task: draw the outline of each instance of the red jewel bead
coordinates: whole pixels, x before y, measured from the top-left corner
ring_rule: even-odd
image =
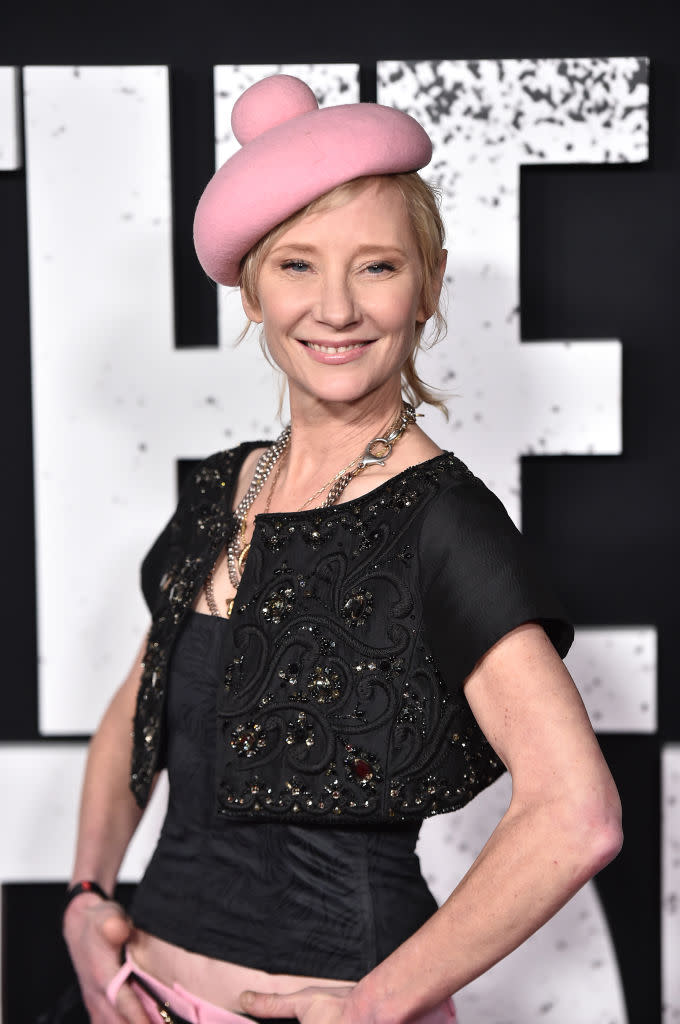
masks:
[[[361,758],[354,758],[354,769],[357,775],[363,780],[369,780],[373,774],[373,770],[370,764],[365,760]]]

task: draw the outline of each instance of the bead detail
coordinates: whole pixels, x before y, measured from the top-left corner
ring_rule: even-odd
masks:
[[[227,817],[332,822],[414,821],[461,806],[504,770],[482,736],[462,695],[446,687],[421,631],[422,608],[418,602],[418,517],[444,482],[469,472],[452,455],[446,454],[396,476],[367,497],[330,508],[267,517],[259,521],[226,642],[223,684],[217,688],[218,732],[216,810]],[[144,804],[163,749],[164,707],[168,657],[178,631],[204,580],[208,568],[236,525],[228,505],[238,462],[231,452],[209,458],[195,473],[165,534],[167,553],[154,584],[157,597],[138,698],[131,784],[139,803]]]

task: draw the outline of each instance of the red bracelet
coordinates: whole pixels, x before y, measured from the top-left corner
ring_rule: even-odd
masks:
[[[63,912],[65,912],[70,903],[74,898],[82,893],[91,892],[99,896],[105,900],[110,900],[109,896],[97,882],[92,880],[84,880],[76,883],[68,888],[63,907]]]

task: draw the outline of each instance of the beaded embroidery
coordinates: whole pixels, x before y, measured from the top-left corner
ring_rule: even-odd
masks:
[[[505,770],[477,725],[462,692],[446,686],[425,641],[418,576],[418,537],[424,511],[443,484],[470,471],[448,452],[397,475],[363,498],[325,509],[257,517],[250,554],[239,587],[225,645],[224,685],[217,692],[216,811],[227,817],[350,823],[403,822],[459,808]],[[167,667],[175,637],[210,568],[236,523],[228,505],[236,473],[252,444],[208,458],[194,473],[175,514],[143,563],[143,589],[154,610],[135,718],[131,787],[141,807],[146,803],[154,774],[164,762],[164,707]]]

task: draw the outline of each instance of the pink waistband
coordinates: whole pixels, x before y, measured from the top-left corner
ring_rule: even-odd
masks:
[[[140,976],[161,999],[168,1004],[168,1010],[173,1010],[192,1024],[253,1024],[252,1018],[224,1009],[189,992],[176,982],[170,987],[139,967],[132,958],[127,950],[125,962],[109,984],[106,993],[109,1002],[114,1005],[119,991],[132,972]],[[140,987],[134,985],[134,978],[131,983],[151,1021],[162,1021],[156,1002]]]
[[[109,1002],[114,1006],[119,990],[133,972],[142,978],[167,1006],[192,1024],[253,1024],[252,1018],[225,1009],[207,1001],[183,988],[180,984],[175,983],[170,987],[142,969],[136,963],[127,950],[125,962],[109,984],[106,991]],[[456,1024],[457,1019],[453,999],[446,999],[439,1005],[416,1019],[412,1024]],[[162,1019],[156,1003],[140,986],[134,986],[134,978],[131,983],[151,1021],[159,1023]],[[258,987],[259,991],[264,990],[266,986]]]

